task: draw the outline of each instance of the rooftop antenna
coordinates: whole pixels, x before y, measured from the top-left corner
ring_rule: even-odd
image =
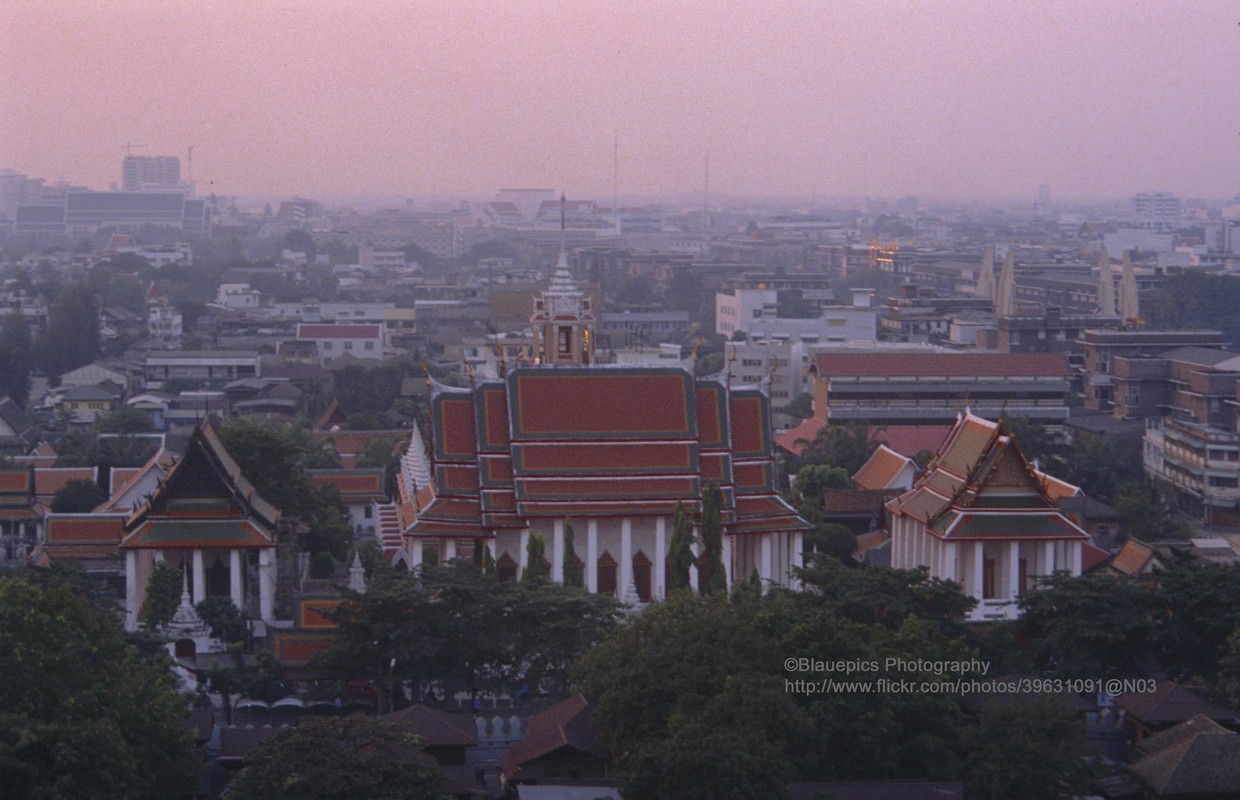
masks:
[[[187,159],[187,168],[188,172],[187,179],[190,184],[193,185],[193,153],[194,147],[192,144],[188,146]]]
[[[709,151],[705,153],[704,178],[703,211],[702,233],[703,237],[702,251],[704,259],[708,251],[708,212],[709,190],[709,170],[710,166]]]
[[[132,148],[144,148],[149,145],[141,143],[137,144],[127,142],[125,146],[127,156],[132,155]]]

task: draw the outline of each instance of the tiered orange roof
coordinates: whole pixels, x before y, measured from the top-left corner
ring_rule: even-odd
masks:
[[[886,504],[891,514],[916,518],[935,537],[956,540],[993,539],[1063,539],[1088,540],[1087,535],[1058,510],[1048,492],[1046,483],[1025,459],[1015,441],[999,424],[966,412],[961,414],[944,442],[912,489]]]
[[[480,536],[502,529],[523,529],[530,517],[670,516],[679,502],[693,514],[700,510],[703,486],[712,482],[720,486],[724,499],[723,518],[732,533],[801,530],[806,526],[776,493],[767,397],[756,389],[730,389],[716,380],[697,380],[680,368],[526,367],[513,369],[503,381],[486,382],[472,390],[436,386],[432,394],[432,452],[434,500],[420,511],[410,533],[427,536]]]
[[[206,547],[265,548],[274,546],[274,529],[280,517],[280,511],[259,495],[252,484],[242,475],[240,467],[228,453],[211,423],[205,420],[194,432],[182,456],[147,502],[126,521],[126,533],[121,549],[189,549]]]

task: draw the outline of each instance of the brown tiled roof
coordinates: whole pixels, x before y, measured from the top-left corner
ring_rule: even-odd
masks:
[[[1237,722],[1236,713],[1214,704],[1195,691],[1171,681],[1161,681],[1154,692],[1133,692],[1114,697],[1114,704],[1136,720],[1148,726],[1158,726],[1182,722],[1201,715],[1213,720],[1233,723]]]
[[[530,717],[527,721],[527,728],[531,733],[526,739],[512,746],[501,758],[501,770],[506,778],[511,779],[516,776],[522,766],[542,758],[563,748],[568,748],[603,759],[607,756],[601,741],[600,733],[591,720],[589,704],[583,695],[577,694]]]
[[[1233,797],[1240,796],[1240,733],[1199,733],[1169,746],[1130,765],[1129,769],[1159,797]]]
[[[1199,714],[1181,723],[1146,737],[1135,743],[1135,748],[1142,756],[1147,756],[1195,736],[1205,734],[1226,734],[1230,731],[1205,715]]]
[[[799,455],[826,425],[825,421],[811,417],[792,428],[774,436],[774,440],[776,445],[788,452]]]
[[[219,750],[218,760],[225,761],[241,761],[252,751],[265,741],[280,732],[284,728],[267,726],[255,728],[250,726],[242,727],[229,726],[220,728]]]
[[[859,489],[885,489],[891,487],[893,482],[903,469],[911,463],[910,459],[901,455],[888,447],[880,444],[871,456],[853,476],[853,482]]]
[[[815,359],[819,376],[866,377],[1017,377],[1023,376],[1069,378],[1071,373],[1065,357],[1061,354],[969,353],[898,353],[869,352],[865,353],[819,353]]]
[[[1157,561],[1155,552],[1150,546],[1130,537],[1112,559],[1110,565],[1113,569],[1126,575],[1134,576],[1147,573]]]
[[[56,492],[63,488],[71,481],[84,481],[95,482],[95,467],[83,467],[79,468],[35,468],[35,493],[41,503],[48,504]]]
[[[386,715],[387,720],[400,725],[402,729],[419,737],[423,747],[465,746],[474,746],[478,744],[477,729],[471,717],[464,715],[447,713],[419,704]]]

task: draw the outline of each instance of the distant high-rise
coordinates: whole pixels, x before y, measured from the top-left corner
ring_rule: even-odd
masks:
[[[1168,230],[1178,227],[1182,211],[1181,199],[1172,193],[1164,192],[1152,192],[1135,195],[1132,199],[1133,213],[1138,226],[1147,228]]]
[[[182,189],[186,188],[181,184],[180,161],[177,156],[144,156],[126,155],[123,161],[123,191],[156,191]]]

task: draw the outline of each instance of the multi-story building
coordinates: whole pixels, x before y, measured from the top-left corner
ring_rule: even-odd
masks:
[[[1230,430],[1234,428],[1236,417],[1235,399],[1236,382],[1240,377],[1240,356],[1223,350],[1191,346],[1171,349],[1155,356],[1133,355],[1115,357],[1112,366],[1114,386],[1113,415],[1124,419],[1170,417],[1189,420]]]
[[[188,351],[152,351],[147,354],[144,362],[146,385],[148,389],[161,389],[169,380],[179,380],[200,383],[223,383],[245,378],[261,377],[261,365],[258,351]]]
[[[128,155],[124,158],[122,168],[123,191],[131,192],[173,190],[181,188],[180,159],[174,156],[142,156]]]
[[[950,425],[966,406],[987,417],[1017,417],[1035,420],[1057,433],[1067,417],[1070,372],[1065,358],[1059,354],[949,353],[872,352],[819,352],[810,368],[814,383],[814,416],[827,423],[864,423],[870,425]]]
[[[1205,424],[1193,420],[1165,417],[1149,420],[1143,440],[1143,459],[1146,473],[1171,489],[1177,506],[1186,513],[1208,525],[1240,527],[1240,434],[1233,430]]]
[[[1112,412],[1115,406],[1114,365],[1116,357],[1154,356],[1177,347],[1195,347],[1221,350],[1226,348],[1227,340],[1221,331],[1213,330],[1111,330],[1087,329],[1081,333],[1079,341],[1084,361],[1084,403],[1087,410]]]
[[[297,340],[303,342],[313,342],[317,349],[319,365],[323,366],[341,355],[350,354],[358,359],[380,360],[384,357],[383,324],[324,324],[300,323],[297,329]]]
[[[1168,192],[1137,193],[1132,199],[1132,207],[1135,224],[1141,227],[1167,230],[1176,228],[1180,225],[1182,210],[1182,200],[1177,196]]]

